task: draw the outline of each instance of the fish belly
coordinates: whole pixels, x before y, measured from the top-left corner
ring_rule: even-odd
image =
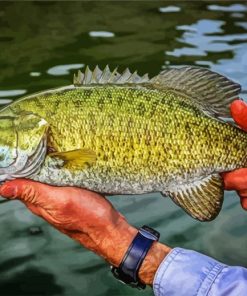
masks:
[[[129,176],[121,176],[121,177],[104,174],[92,170],[90,171],[77,171],[77,172],[65,169],[60,169],[49,167],[43,167],[37,175],[30,177],[34,180],[44,183],[52,185],[61,186],[74,186],[84,188],[104,194],[140,194],[154,192],[161,192],[168,191],[175,186],[180,182],[184,183],[190,181],[184,179],[180,176],[164,176],[161,178],[157,178],[157,176],[154,176],[148,180],[144,180],[137,175],[132,178]]]

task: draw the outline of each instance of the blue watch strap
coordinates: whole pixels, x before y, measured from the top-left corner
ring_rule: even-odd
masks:
[[[144,289],[146,285],[140,282],[138,278],[138,272],[143,261],[154,241],[157,241],[159,238],[159,233],[151,228],[145,225],[140,228],[136,236],[129,247],[121,263],[118,268],[116,267],[112,267],[112,271],[115,277],[121,281],[134,287]]]

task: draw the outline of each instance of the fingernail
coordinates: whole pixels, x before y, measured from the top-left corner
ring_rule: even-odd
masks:
[[[7,183],[6,183],[2,185],[0,189],[0,193],[3,197],[8,198],[15,198],[17,195],[17,187],[11,184]]]

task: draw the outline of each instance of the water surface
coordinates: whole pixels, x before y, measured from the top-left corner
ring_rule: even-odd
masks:
[[[94,66],[98,64],[103,67],[108,63],[112,68],[119,65],[119,70],[129,67],[133,71],[137,69],[141,75],[148,72],[151,76],[157,74],[168,65],[196,65],[206,67],[226,75],[241,84],[243,88],[242,98],[247,99],[247,7],[245,2],[157,2],[107,2],[0,2],[0,102],[2,106],[26,94],[71,83],[73,73],[86,65]],[[0,257],[0,290],[2,296],[17,295],[64,295],[68,296],[91,295],[139,295],[139,292],[118,283],[112,276],[107,265],[99,258],[55,230],[40,219],[31,214],[17,201],[0,205],[0,234],[1,238]],[[197,250],[230,264],[247,266],[247,238],[246,234],[247,216],[240,207],[238,198],[234,192],[227,192],[223,209],[215,221],[208,223],[200,223],[189,217],[169,199],[164,199],[159,194],[131,197],[110,197],[111,201],[128,219],[133,225],[140,226],[147,223],[161,232],[161,240],[167,244]],[[141,295],[152,295],[152,290],[148,289]]]

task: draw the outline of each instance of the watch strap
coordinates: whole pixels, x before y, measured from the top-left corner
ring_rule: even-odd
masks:
[[[137,234],[128,249],[119,267],[112,267],[112,272],[115,277],[119,280],[129,285],[141,289],[145,289],[146,285],[140,282],[138,277],[138,273],[142,263],[144,259],[152,245],[155,240],[156,242],[159,238],[159,233],[153,229],[145,225],[139,229]]]

